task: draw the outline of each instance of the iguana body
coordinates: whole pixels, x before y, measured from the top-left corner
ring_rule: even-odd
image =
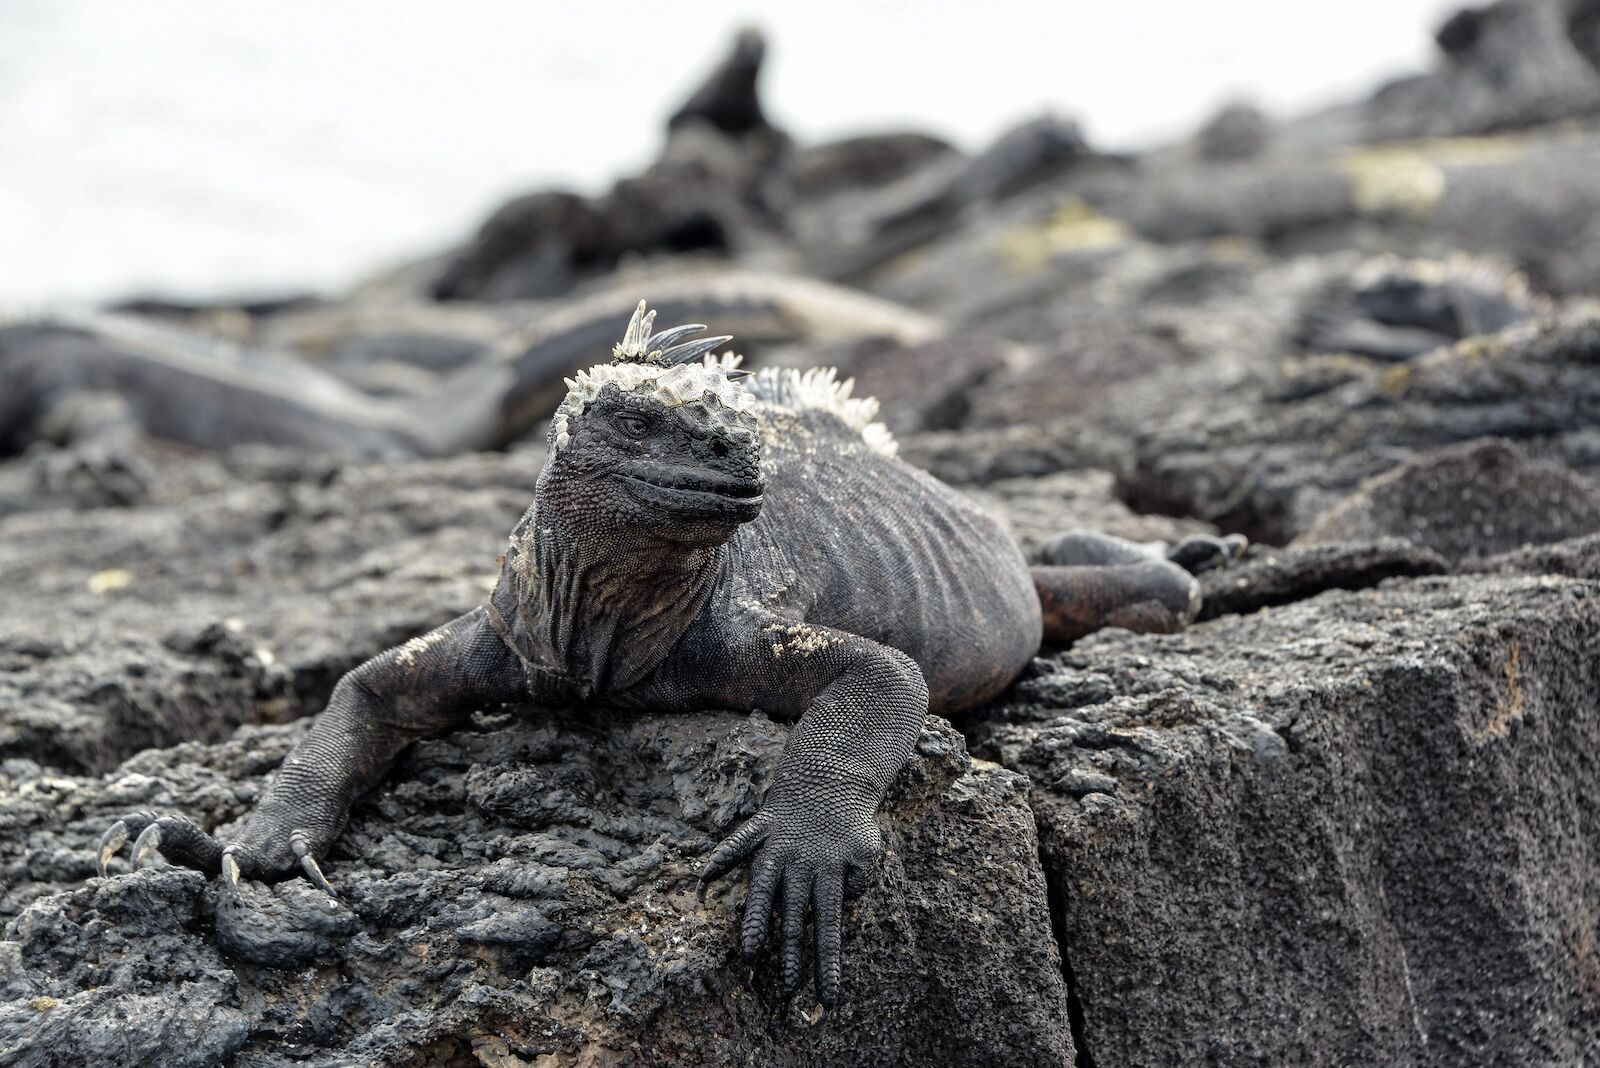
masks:
[[[102,846],[101,867],[136,830],[136,863],[159,847],[169,858],[228,876],[283,877],[299,868],[327,888],[315,860],[337,836],[356,797],[376,784],[403,746],[489,704],[591,701],[666,712],[719,707],[797,719],[776,777],[757,815],[710,855],[703,880],[754,857],[741,940],[747,955],[760,951],[774,907],[783,917],[783,973],[791,987],[799,978],[805,914],[815,914],[819,994],[829,1004],[839,995],[842,900],[875,866],[881,847],[874,813],[919,736],[926,712],[953,713],[994,697],[1014,679],[1046,636],[1062,641],[1111,622],[1169,631],[1189,621],[1199,604],[1194,581],[1184,569],[1121,542],[1089,535],[1060,538],[1052,550],[1061,566],[1030,569],[1004,527],[962,496],[897,459],[871,401],[853,400],[828,372],[765,371],[742,386],[730,361],[692,362],[728,338],[678,344],[692,327],[652,335],[642,303],[613,362],[578,375],[556,415],[534,503],[511,536],[496,589],[485,606],[356,668],[337,685],[328,708],[288,759],[236,842],[223,846],[181,817],[143,814],[112,826]],[[1183,555],[1224,553],[1215,541],[1186,544]]]
[[[226,344],[157,322],[124,315],[86,314],[0,321],[0,455],[18,452],[37,439],[70,443],[97,440],[122,448],[130,437],[144,436],[207,449],[260,443],[345,456],[426,456],[505,447],[525,436],[562,397],[562,377],[576,371],[626,323],[632,305],[615,292],[601,292],[540,312],[529,327],[507,328],[485,343],[481,324],[474,324],[469,340],[484,343],[482,356],[446,376],[422,398],[372,396],[288,352]],[[935,336],[940,328],[933,320],[893,304],[812,280],[775,274],[727,270],[686,274],[663,288],[665,307],[679,315],[713,318],[766,343],[882,335],[913,343]],[[461,333],[453,313],[421,308],[375,316],[422,333],[433,316],[441,333]],[[362,316],[320,308],[313,316],[323,332],[361,329]]]

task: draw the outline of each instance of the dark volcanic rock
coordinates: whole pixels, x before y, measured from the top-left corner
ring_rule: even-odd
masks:
[[[1356,590],[1376,586],[1385,579],[1403,576],[1437,575],[1448,570],[1448,564],[1438,553],[1400,538],[1383,538],[1375,541],[1327,542],[1305,547],[1298,545],[1287,548],[1251,547],[1240,562],[1203,572],[1200,578],[1203,600],[1198,619],[1250,613],[1265,608],[1293,603],[1332,589]]]
[[[55,778],[20,760],[0,771],[0,862],[9,922],[0,945],[0,1046],[28,1065],[107,1063],[284,1065],[534,1063],[631,1065],[774,1064],[1071,1064],[1065,993],[1023,778],[993,766],[974,766],[948,723],[932,720],[881,817],[888,849],[880,880],[848,911],[844,1005],[829,1014],[814,1005],[809,986],[786,1001],[770,959],[747,984],[737,960],[736,891],[695,902],[694,880],[711,845],[753,812],[783,745],[785,729],[758,715],[620,716],[534,712],[478,718],[471,727],[417,746],[357,814],[326,865],[341,904],[302,882],[245,887],[240,905],[198,873],[166,867],[91,879],[94,842],[108,822],[133,808],[173,809],[224,829],[244,814],[301,728],[252,728],[223,744],[146,752],[104,779]]]
[[[1600,743],[1600,587],[1571,579],[1473,576],[1392,581],[1376,591],[1330,593],[1284,608],[1203,623],[1178,636],[1138,637],[1110,632],[1080,643],[1018,689],[995,723],[974,726],[974,751],[1028,773],[1079,1023],[1080,1050],[1096,1064],[1586,1064],[1600,1045],[1600,945],[1596,939],[1600,783],[1593,757]]]
[[[1490,572],[1560,575],[1600,582],[1600,535],[1591,535],[1553,544],[1533,546],[1467,563],[1462,570]]]
[[[1195,138],[1195,148],[1202,159],[1213,161],[1243,160],[1259,156],[1268,146],[1272,132],[1272,122],[1260,108],[1248,102],[1234,102],[1225,106],[1200,129]]]
[[[1282,253],[1322,252],[1338,248],[1436,257],[1459,251],[1496,256],[1522,269],[1542,292],[1585,295],[1600,287],[1600,252],[1596,251],[1600,189],[1589,177],[1600,164],[1600,139],[1591,123],[1545,127],[1476,138],[1328,145],[1307,133],[1300,144],[1289,139],[1253,160],[1208,162],[1183,151],[1154,154],[1130,171],[1089,171],[1065,184],[1099,215],[1154,243],[1171,244],[1223,237],[1247,239]]]
[[[797,146],[786,163],[786,181],[790,192],[801,201],[811,201],[846,192],[886,185],[937,162],[951,162],[960,156],[957,150],[944,140],[922,133],[891,133],[859,136],[812,146]]]
[[[778,352],[763,363],[803,367],[835,366],[840,377],[855,380],[854,395],[874,397],[882,403],[878,417],[897,435],[955,429],[970,421],[973,395],[981,384],[1020,356],[1018,347],[1007,342],[967,335],[956,338],[931,340],[920,344],[905,344],[884,336],[825,346],[809,344]]]
[[[1127,445],[1124,441],[1106,441],[1106,435],[1081,423],[1063,421],[1050,424],[921,433],[901,439],[899,456],[954,485],[982,484],[1001,479],[1050,474],[1072,469],[1108,467]]]
[[[1354,494],[1332,508],[1295,540],[1300,545],[1399,537],[1455,560],[1492,555],[1529,545],[1556,542],[1600,531],[1600,486],[1557,465],[1532,462],[1522,450],[1505,441],[1491,441],[1428,452],[1363,484]]]
[[[659,158],[641,173],[621,179],[604,196],[589,198],[566,192],[540,191],[517,197],[495,210],[466,244],[446,254],[427,288],[439,300],[499,301],[560,295],[581,281],[612,271],[626,257],[746,251],[771,239],[782,228],[775,217],[774,169],[787,152],[788,138],[767,121],[756,89],[766,45],[759,33],[748,29],[738,35],[729,54],[669,119],[669,138]]]
[[[1592,4],[1582,0],[1501,0],[1487,6],[1461,8],[1440,26],[1435,38],[1442,54],[1433,72],[1387,84],[1367,102],[1364,116],[1370,136],[1382,138],[1472,134],[1600,113],[1600,70],[1594,49]]]
[[[74,772],[107,770],[142,748],[225,738],[241,723],[278,722],[319,710],[338,675],[366,658],[475,606],[492,583],[505,533],[531,497],[542,454],[536,451],[391,466],[314,460],[286,454],[238,453],[227,459],[163,460],[150,502],[133,509],[29,511],[0,520],[0,761],[17,756]]]
[[[504,301],[562,295],[579,283],[613,271],[625,257],[668,257],[692,252],[716,256],[748,251],[773,239],[775,222],[767,198],[767,178],[780,145],[754,137],[747,143],[728,138],[709,125],[691,123],[675,132],[659,159],[642,173],[620,180],[602,197],[588,198],[564,192],[538,192],[516,198],[494,211],[467,243],[449,253],[428,291],[439,300]]]
[[[1134,447],[1134,462],[1122,479],[1122,494],[1136,509],[1197,517],[1277,545],[1310,528],[1320,515],[1367,479],[1430,449],[1494,435],[1516,440],[1535,458],[1561,462],[1581,472],[1600,466],[1600,319],[1588,314],[1569,314],[1515,327],[1492,337],[1472,338],[1390,370],[1371,370],[1337,388],[1275,403],[1264,398],[1212,399],[1142,435]],[[1449,515],[1462,519],[1459,504]]]

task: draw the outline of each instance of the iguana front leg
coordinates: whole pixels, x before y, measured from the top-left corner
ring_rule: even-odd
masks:
[[[909,757],[928,711],[928,690],[920,669],[906,654],[855,635],[802,623],[771,621],[759,627],[753,646],[738,650],[730,665],[740,673],[730,684],[735,706],[800,717],[788,742],[776,776],[756,815],[712,852],[700,880],[700,890],[753,855],[750,886],[741,927],[741,946],[747,961],[757,956],[766,942],[772,909],[778,904],[782,922],[782,975],[787,990],[799,985],[806,911],[810,906],[815,923],[817,992],[824,1005],[834,1006],[840,993],[843,905],[847,891],[859,892],[875,868],[883,847],[875,816],[888,788]]]
[[[381,780],[400,752],[414,740],[441,732],[476,708],[518,699],[527,692],[521,663],[492,628],[481,608],[369,660],[345,675],[335,687],[328,706],[288,756],[235,841],[223,844],[181,815],[138,814],[113,823],[102,839],[98,861],[101,875],[130,836],[137,835],[133,863],[142,865],[158,851],[169,860],[214,874],[221,872],[234,887],[241,876],[271,880],[293,875],[297,869],[328,890],[317,861],[341,832],[353,803]]]

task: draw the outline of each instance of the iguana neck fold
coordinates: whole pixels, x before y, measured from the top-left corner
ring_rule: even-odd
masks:
[[[522,557],[513,564],[524,583],[519,612],[523,613],[536,662],[562,676],[589,695],[622,692],[644,680],[663,662],[682,634],[699,616],[727,567],[727,547],[679,544],[606,522],[600,516],[553,507],[537,499],[528,524],[512,547]],[[533,567],[521,562],[531,556]]]

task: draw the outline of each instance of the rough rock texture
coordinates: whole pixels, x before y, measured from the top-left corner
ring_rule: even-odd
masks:
[[[1277,402],[1258,395],[1194,405],[1185,416],[1148,430],[1135,445],[1135,459],[1123,482],[1123,495],[1138,509],[1196,517],[1279,544],[1310,528],[1318,516],[1366,480],[1428,449],[1494,435],[1515,439],[1536,457],[1560,462],[1582,473],[1600,464],[1600,317],[1577,313],[1517,326],[1490,337],[1471,338],[1394,368],[1370,370],[1326,392]],[[1432,519],[1437,525],[1471,524],[1477,505],[1470,498]],[[1521,495],[1525,490],[1500,481],[1500,488]]]
[[[1301,600],[1330,589],[1365,589],[1393,577],[1441,574],[1449,569],[1447,563],[1438,553],[1400,538],[1384,538],[1368,542],[1323,542],[1310,546],[1297,545],[1286,548],[1251,546],[1240,561],[1230,566],[1211,570],[1200,575],[1203,598],[1199,619],[1210,619],[1226,615],[1240,615]]]
[[[826,1015],[804,993],[786,1002],[771,964],[746,981],[739,964],[733,894],[696,902],[693,885],[705,852],[754,811],[787,732],[764,717],[723,714],[633,718],[531,711],[476,719],[471,727],[417,746],[355,817],[327,865],[342,904],[301,882],[245,886],[242,907],[198,873],[161,866],[103,880],[91,877],[93,846],[106,823],[131,808],[170,808],[223,827],[242,816],[300,727],[247,729],[228,742],[145,753],[103,779],[54,777],[25,761],[9,761],[0,780],[6,927],[0,946],[0,1048],[21,1065],[112,1063],[272,1065],[374,1063],[602,1064],[1071,1064],[1066,1002],[1024,778],[993,766],[974,766],[948,723],[932,720],[882,816],[888,850],[880,881],[849,912],[844,1006]]]
[[[1173,637],[1097,636],[1041,666],[994,723],[977,728],[976,752],[1028,773],[1078,1018],[1079,1049],[1096,1064],[1584,1064],[1600,1046],[1600,943],[1597,939],[1600,704],[1600,590],[1586,582],[1547,577],[1462,577],[1393,581],[1374,591],[1328,593],[1286,608],[1215,620]]]
[[[1203,623],[1166,638],[1107,633],[1046,654],[1004,698],[959,723],[979,761],[934,720],[886,809],[884,878],[847,912],[845,1004],[833,1014],[779,996],[767,964],[747,983],[733,946],[736,887],[697,904],[692,880],[710,844],[754,807],[787,729],[757,716],[622,717],[602,710],[491,713],[410,752],[356,817],[327,864],[342,905],[297,880],[232,899],[197,874],[164,867],[94,879],[92,847],[109,821],[134,809],[177,809],[227,836],[343,670],[480,602],[542,461],[538,445],[441,461],[375,463],[256,451],[193,455],[150,444],[99,458],[41,440],[0,463],[0,917],[0,1064],[559,1064],[1600,1065],[1600,781],[1596,673],[1600,616],[1600,313],[1600,5],[1593,0],[1502,0],[1445,22],[1435,67],[1355,104],[1300,119],[1231,108],[1189,141],[1122,158],[1092,151],[1070,119],[1026,122],[972,157],[924,134],[891,132],[809,147],[767,130],[679,120],[655,163],[596,197],[535,190],[510,202],[456,249],[388,273],[340,299],[131,303],[128,310],[300,355],[370,393],[428,398],[451,370],[508,353],[505,338],[583,307],[705,285],[703,322],[731,321],[752,363],[835,364],[881,402],[902,454],[1002,514],[1028,552],[1070,526],[1167,543],[1197,532],[1250,534],[1242,560],[1202,575]],[[766,309],[707,280],[708,259],[728,278],[803,269],[915,311],[865,316],[837,291]],[[866,335],[904,318],[917,342]],[[560,385],[524,381],[530,411]]]
[[[1491,555],[1531,544],[1545,544],[1600,531],[1600,487],[1560,466],[1531,462],[1524,452],[1508,442],[1492,441],[1429,452],[1365,483],[1318,520],[1296,542],[1302,545],[1398,536],[1438,552],[1452,560]]]
[[[1481,560],[1469,562],[1463,570],[1494,572],[1562,575],[1600,582],[1600,535],[1591,535],[1549,545],[1533,546]]]
[[[1597,20],[1591,0],[1502,0],[1496,3],[1459,9],[1439,27],[1435,37],[1441,54],[1433,72],[1399,80],[1380,89],[1366,105],[1364,117],[1372,136],[1382,137],[1469,134],[1600,113],[1600,54],[1592,31]]]
[[[163,458],[149,502],[137,509],[31,510],[4,519],[0,548],[0,758],[23,757],[69,771],[105,771],[141,749],[189,740],[221,740],[241,723],[277,722],[318,711],[339,674],[370,656],[479,604],[496,575],[495,553],[531,495],[542,457],[537,451],[400,465],[342,464],[279,454],[243,453],[228,460]]]

